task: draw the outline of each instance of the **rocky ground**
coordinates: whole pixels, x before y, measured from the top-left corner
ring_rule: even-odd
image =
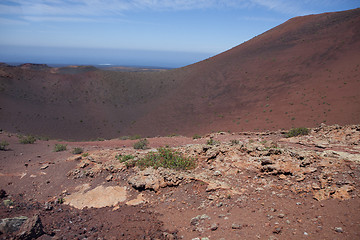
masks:
[[[0,195],[2,203],[0,207],[0,238],[37,239],[360,239],[360,201],[359,196],[360,158],[360,125],[342,126],[322,126],[310,130],[310,135],[286,138],[283,131],[255,133],[250,132],[234,133],[215,133],[195,139],[180,136],[148,139],[150,148],[143,150],[135,150],[132,145],[138,140],[113,140],[93,142],[64,142],[39,140],[32,144],[20,144],[17,136],[4,132],[0,133],[0,140],[9,142],[6,151],[0,151]],[[191,170],[179,171],[161,168],[140,169],[128,166],[117,159],[117,155],[131,155],[138,159],[162,146],[167,146],[197,160],[197,167]],[[54,146],[58,143],[67,144],[67,151],[54,152]],[[84,148],[84,154],[71,154],[75,147]]]

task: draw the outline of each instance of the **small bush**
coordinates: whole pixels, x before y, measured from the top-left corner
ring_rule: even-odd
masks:
[[[136,165],[136,161],[133,159],[129,160],[124,162],[124,163],[127,168],[135,167]]]
[[[56,152],[65,151],[67,149],[67,145],[61,144],[55,144],[54,151]]]
[[[180,136],[178,134],[174,133],[167,135],[167,137],[173,137]]]
[[[118,138],[121,140],[127,140],[131,138],[128,136],[122,136]]]
[[[7,150],[7,146],[10,144],[6,141],[4,140],[0,142],[0,150],[5,151]]]
[[[294,128],[292,129],[287,133],[284,135],[288,138],[293,137],[301,135],[306,135],[310,133],[309,129],[302,127],[298,128]]]
[[[79,147],[75,147],[72,152],[74,154],[82,154],[83,153],[83,149]]]
[[[193,135],[193,139],[200,139],[202,137],[198,134],[194,134],[196,135]]]
[[[19,136],[19,142],[22,144],[31,144],[35,143],[36,139],[34,136],[28,135],[30,136]]]
[[[117,159],[122,163],[127,161],[131,159],[132,159],[136,158],[132,155],[124,155],[118,154],[120,155],[116,155],[115,158]]]
[[[207,142],[208,145],[215,145],[220,143],[220,142],[213,139],[209,139]]]
[[[83,152],[82,157],[86,157],[89,156],[89,153],[84,153]]]
[[[134,136],[130,136],[129,139],[132,140],[136,140],[141,138],[141,136],[139,135],[132,135]]]
[[[158,167],[169,168],[179,170],[185,170],[195,168],[196,164],[194,159],[193,158],[185,157],[179,152],[176,151],[170,148],[158,148],[158,152],[152,152],[148,153],[145,157],[136,161],[136,166],[137,166],[141,169],[143,169],[149,167],[160,168]]]
[[[149,143],[147,139],[142,139],[140,140],[133,145],[134,149],[147,149],[147,146]]]
[[[38,140],[45,141],[49,141],[49,137],[43,136],[38,136],[38,138],[37,136]]]
[[[231,141],[231,145],[236,145],[240,144],[240,141],[238,140],[231,140],[230,143]]]

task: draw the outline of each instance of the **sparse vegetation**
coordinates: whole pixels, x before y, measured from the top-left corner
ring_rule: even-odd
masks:
[[[215,140],[211,138],[211,140],[210,138],[207,142],[208,145],[215,145],[220,143],[220,142]]]
[[[284,135],[288,138],[293,137],[301,135],[306,135],[310,133],[309,129],[302,127],[298,128],[294,128],[292,129],[287,133]]]
[[[72,152],[74,154],[82,154],[83,153],[83,149],[79,147],[75,147]]]
[[[194,134],[193,137],[193,139],[200,139],[202,137],[198,134]]]
[[[20,135],[19,138],[19,142],[22,144],[31,144],[35,143],[36,139],[35,137],[31,135],[27,136],[24,136]]]
[[[0,142],[0,150],[5,151],[7,150],[7,146],[10,144],[6,141],[4,140]]]
[[[168,137],[172,137],[179,136],[178,134],[174,133],[170,134],[169,133]]]
[[[135,158],[135,156],[131,155],[123,155],[119,154],[114,157],[119,160],[121,163],[126,162],[129,160],[131,160]]]
[[[238,140],[237,140],[234,139],[230,141],[231,145],[237,145],[241,142]]]
[[[121,140],[127,140],[131,138],[128,136],[122,136],[118,138]]]
[[[132,135],[134,136],[130,136],[129,139],[132,140],[136,140],[141,138],[141,136],[139,135]]]
[[[67,145],[61,144],[55,144],[54,151],[55,152],[65,151],[67,149]]]
[[[84,153],[83,152],[82,157],[86,157],[89,156],[89,153]]]
[[[37,136],[37,139],[43,141],[49,141],[49,137],[43,136]]]
[[[152,152],[148,153],[145,157],[136,161],[136,166],[137,166],[142,169],[149,167],[159,168],[160,167],[173,169],[180,170],[186,170],[194,168],[196,164],[194,159],[190,157],[184,157],[181,153],[174,150],[170,148],[159,148],[158,147],[157,152]]]
[[[133,145],[134,149],[147,149],[147,146],[149,143],[147,139],[142,139],[140,140]]]

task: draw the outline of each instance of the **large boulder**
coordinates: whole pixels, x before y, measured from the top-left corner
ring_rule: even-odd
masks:
[[[15,232],[18,231],[25,221],[28,220],[28,217],[24,216],[20,216],[18,217],[1,219],[0,222],[0,233],[6,234],[10,234]]]
[[[39,237],[44,234],[43,227],[41,220],[39,216],[40,215],[34,215],[34,216],[26,220],[24,224],[21,227],[18,234],[17,233],[16,239],[22,240],[26,240],[35,239]]]
[[[139,171],[134,175],[128,178],[128,181],[135,189],[142,190],[148,189],[156,191],[163,187],[170,186],[177,186],[186,178],[183,173],[176,171],[168,169],[161,168],[157,169],[151,167],[141,171]]]

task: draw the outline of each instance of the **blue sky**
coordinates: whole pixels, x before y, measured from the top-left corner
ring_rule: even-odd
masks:
[[[0,62],[25,62],[79,64],[100,64],[107,63],[125,65],[137,65],[175,67],[187,65],[225,51],[296,16],[352,9],[360,6],[360,0],[180,0],[0,0]]]

